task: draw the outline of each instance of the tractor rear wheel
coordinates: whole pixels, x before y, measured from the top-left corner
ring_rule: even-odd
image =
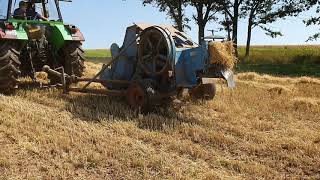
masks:
[[[81,46],[82,46],[81,42],[70,42],[65,45],[60,54],[60,55],[63,60],[62,64],[64,65],[65,71],[67,74],[71,75],[75,75],[79,77],[83,76],[85,68],[85,66],[84,61],[85,63],[84,51]]]
[[[85,66],[84,61],[85,63],[84,51],[81,46],[82,46],[81,42],[67,42],[65,46],[59,51],[59,64],[64,67],[64,70],[66,74],[70,75],[74,75],[78,77],[82,77],[84,74]],[[61,83],[61,79],[54,75],[50,75],[49,73],[48,78],[50,79],[50,83],[52,84],[56,84]]]
[[[19,69],[21,63],[19,60],[19,56],[20,54],[17,47],[16,43],[12,42],[10,42],[4,41],[6,42],[1,42],[0,47],[0,93],[9,94],[14,93],[15,89],[17,88],[18,78],[21,73]]]

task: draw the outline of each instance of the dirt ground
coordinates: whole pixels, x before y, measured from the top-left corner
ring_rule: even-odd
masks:
[[[0,96],[0,179],[166,179],[310,179],[320,179],[320,79],[304,77],[300,78],[283,78],[253,73],[237,74],[237,88],[233,90],[227,89],[224,83],[218,82],[218,94],[212,102],[194,102],[186,96],[182,104],[175,104],[167,108],[162,107],[151,113],[142,115],[131,111],[123,99],[79,94],[62,95],[60,90],[52,89],[43,90],[28,88],[20,89],[15,96]],[[91,76],[101,68],[100,64],[88,63],[87,76]]]

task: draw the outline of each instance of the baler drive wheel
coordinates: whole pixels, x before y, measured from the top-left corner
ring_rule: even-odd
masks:
[[[155,91],[151,83],[147,80],[143,80],[143,81],[132,82],[127,91],[127,100],[132,109],[139,110],[145,110],[149,108],[152,102],[152,98],[155,94]]]

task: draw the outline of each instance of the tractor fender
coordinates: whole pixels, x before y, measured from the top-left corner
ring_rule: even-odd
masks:
[[[9,31],[5,31],[7,32],[0,31],[0,39],[13,40],[20,39],[19,37],[18,39],[17,31],[15,30],[11,30]]]
[[[5,30],[1,28],[0,29],[0,43],[7,42],[5,41],[15,42],[17,46],[16,48],[20,49],[21,48],[24,46],[28,39],[28,38],[27,34],[23,31],[15,30]]]
[[[78,31],[74,34],[72,36],[73,40],[76,41],[85,41],[85,39],[81,31],[78,29]]]
[[[69,33],[71,36],[73,41],[85,41],[85,39],[82,33],[79,28],[74,25],[71,25],[67,24],[66,23],[65,28]]]
[[[28,39],[27,33],[23,30],[17,29],[19,30],[5,30],[1,28],[0,29],[0,39],[11,40],[23,40],[27,41]]]
[[[6,38],[6,34],[4,33],[2,29],[0,29],[0,39],[2,39]]]
[[[70,25],[65,25],[61,23],[61,24],[56,23],[51,25],[52,30],[51,41],[54,45],[56,49],[58,49],[62,48],[65,44],[66,42],[75,41],[85,41],[81,32],[70,32],[72,31],[68,28],[69,26]]]

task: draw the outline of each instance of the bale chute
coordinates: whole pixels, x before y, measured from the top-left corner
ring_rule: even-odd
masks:
[[[208,46],[209,58],[210,64],[216,64],[220,65],[226,69],[232,69],[234,68],[236,63],[237,63],[237,59],[235,55],[235,50],[233,44],[234,43],[230,41],[228,42],[210,42]]]

